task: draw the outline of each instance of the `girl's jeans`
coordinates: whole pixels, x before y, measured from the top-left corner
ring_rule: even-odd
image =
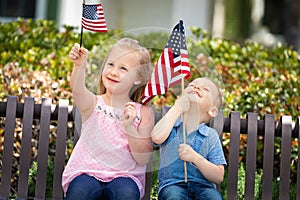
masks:
[[[198,183],[193,182],[189,182],[187,183],[180,183],[167,186],[162,189],[159,193],[158,199],[161,200],[221,200],[223,199],[219,191],[214,188],[208,187],[206,187]]]
[[[69,185],[66,195],[65,200],[103,200],[140,200],[140,193],[138,187],[134,181],[130,178],[124,177],[115,178],[110,182],[102,182],[91,176],[83,174],[73,179]]]

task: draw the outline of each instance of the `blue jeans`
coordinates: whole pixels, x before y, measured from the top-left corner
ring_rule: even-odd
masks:
[[[65,200],[140,200],[140,194],[139,189],[137,185],[131,178],[123,177],[116,178],[109,182],[102,182],[91,176],[83,174],[73,179],[69,185],[66,195]]]
[[[222,196],[218,190],[214,188],[209,187],[205,187],[204,185],[197,183],[193,182],[190,182],[186,183],[181,183],[170,185],[165,187],[159,192],[158,197],[159,200],[223,200]]]

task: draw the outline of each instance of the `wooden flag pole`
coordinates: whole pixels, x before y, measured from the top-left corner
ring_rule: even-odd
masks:
[[[81,24],[81,29],[80,42],[80,49],[82,46],[82,42],[83,28]]]
[[[183,128],[183,143],[186,144],[186,132],[185,121],[183,112],[181,118],[182,116]],[[187,164],[185,160],[184,162],[184,180],[186,184],[187,182]],[[184,76],[182,73],[181,80],[181,91],[182,95],[181,96],[185,95],[184,94]],[[182,29],[181,24],[181,19],[179,22],[179,29],[180,37],[182,36],[181,29]],[[180,48],[182,48],[182,39],[180,39]],[[181,65],[182,67],[182,64]]]
[[[183,129],[183,143],[186,144],[186,130],[185,123],[184,114],[182,113]],[[186,184],[187,182],[187,164],[185,160],[184,162],[184,180]],[[182,97],[184,93],[184,77],[182,74],[181,83],[181,85]]]
[[[83,27],[81,23],[81,28],[80,41],[80,49],[82,47],[82,43],[83,33]],[[82,6],[82,10],[83,8],[85,3],[85,0],[83,0]],[[83,14],[83,9],[82,11]],[[81,20],[82,20],[82,19],[81,18]]]

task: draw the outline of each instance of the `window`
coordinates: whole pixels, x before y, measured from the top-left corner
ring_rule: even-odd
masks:
[[[35,14],[36,0],[1,0],[0,3],[0,17],[11,18],[23,17],[26,18],[34,18],[35,16]]]

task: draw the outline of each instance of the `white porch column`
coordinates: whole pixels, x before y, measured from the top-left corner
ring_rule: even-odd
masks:
[[[172,22],[175,26],[181,18],[183,20],[186,32],[186,35],[190,35],[189,27],[194,26],[210,31],[211,27],[210,26],[210,18],[212,10],[211,9],[210,0],[184,0],[186,1],[180,0],[174,0],[173,3],[172,18]]]
[[[35,14],[35,18],[38,19],[44,19],[46,18],[47,10],[47,6],[48,0],[38,0],[36,1]]]
[[[59,3],[59,9],[58,13],[59,15],[58,22],[57,22],[60,28],[61,29],[63,25],[68,25],[78,27],[77,31],[80,32],[81,23],[82,9],[82,0],[60,0]]]

